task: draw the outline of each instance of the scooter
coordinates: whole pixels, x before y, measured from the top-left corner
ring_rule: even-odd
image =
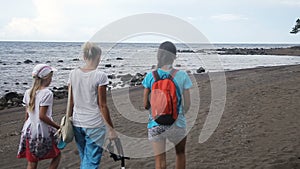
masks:
[[[120,161],[121,159],[121,169],[125,169],[125,162],[126,158],[127,160],[131,159],[129,157],[125,157],[124,155],[123,148],[121,142],[122,141],[118,138],[117,138],[112,141],[114,141],[114,145],[113,144],[111,140],[109,140],[109,144],[107,146],[107,150],[109,151],[111,159],[112,157],[114,161]],[[115,146],[117,150],[117,154],[115,153],[114,152],[114,147]]]

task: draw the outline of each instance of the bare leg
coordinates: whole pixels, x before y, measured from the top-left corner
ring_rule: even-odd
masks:
[[[152,143],[153,148],[155,155],[155,169],[166,169],[166,158],[165,147],[166,141],[164,140],[165,141],[153,142]]]
[[[61,155],[60,153],[57,157],[53,158],[50,164],[49,169],[57,169],[58,168],[61,157]]]
[[[28,161],[27,169],[36,169],[38,164],[38,162],[30,162]]]
[[[186,141],[186,137],[178,143],[175,147],[176,153],[176,169],[185,169],[186,162],[185,149]]]

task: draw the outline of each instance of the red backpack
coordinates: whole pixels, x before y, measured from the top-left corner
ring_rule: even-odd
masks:
[[[174,69],[172,69],[170,73],[167,77],[163,78],[160,78],[158,74],[157,70],[152,72],[155,81],[152,86],[150,103],[151,105],[152,113],[152,117],[158,124],[165,125],[172,125],[176,120],[178,116],[177,107],[178,99],[176,93],[176,86],[173,80],[174,77],[178,70]]]

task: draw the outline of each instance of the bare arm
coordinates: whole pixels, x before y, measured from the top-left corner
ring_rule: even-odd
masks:
[[[149,88],[145,88],[144,90],[144,94],[143,99],[144,107],[146,110],[150,109],[151,105],[150,104],[149,98],[150,90]]]
[[[58,129],[61,127],[58,125],[49,118],[46,114],[47,110],[48,110],[48,106],[40,106],[39,112],[39,116],[40,120],[41,120],[47,124],[57,129]]]
[[[98,89],[98,104],[99,106],[103,117],[109,130],[109,138],[112,139],[116,138],[117,136],[113,128],[114,128],[110,115],[109,110],[107,105],[106,92],[106,86],[99,86]]]
[[[190,93],[189,89],[185,89],[183,92],[183,101],[184,105],[183,103],[184,113],[187,113],[189,109],[191,103],[190,100]]]
[[[28,107],[26,105],[25,112],[25,117],[24,121],[25,121],[29,118],[28,111]]]

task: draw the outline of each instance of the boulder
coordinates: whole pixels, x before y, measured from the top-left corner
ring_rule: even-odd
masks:
[[[108,68],[111,67],[113,66],[110,64],[107,64],[104,66]]]
[[[198,73],[202,73],[206,71],[205,70],[203,67],[199,67],[201,68],[198,68],[196,72]]]
[[[10,92],[6,94],[5,93],[4,97],[6,100],[7,101],[14,99],[12,98],[17,98],[20,96],[16,93],[18,92]]]
[[[130,81],[133,76],[130,74],[125,74],[127,75],[122,75],[120,78],[120,80],[124,82],[129,81]]]
[[[28,59],[24,61],[25,64],[29,64],[34,62],[32,61]]]
[[[115,79],[116,77],[113,73],[112,75],[108,75],[108,78],[111,79]]]
[[[137,73],[136,74],[136,75],[131,78],[130,83],[131,86],[141,85],[143,80],[146,75],[146,72],[145,74]]]

